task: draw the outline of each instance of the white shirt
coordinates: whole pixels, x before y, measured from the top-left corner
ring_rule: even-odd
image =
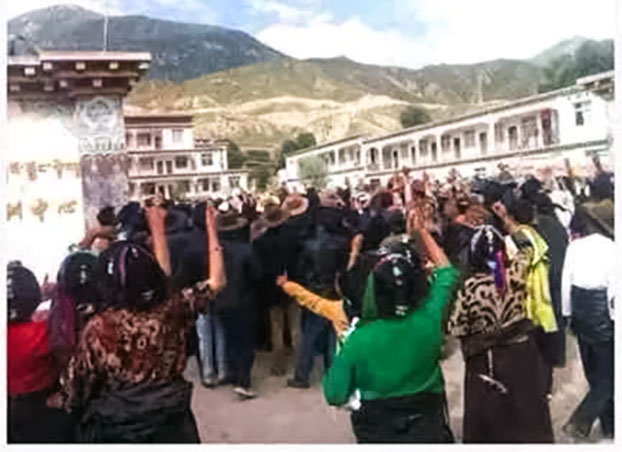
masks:
[[[572,314],[571,301],[571,289],[572,285],[585,289],[606,289],[608,293],[610,317],[613,321],[613,301],[616,290],[615,265],[615,248],[614,241],[600,234],[593,234],[585,237],[573,240],[569,245],[566,252],[562,276],[562,313],[564,317],[568,317]]]

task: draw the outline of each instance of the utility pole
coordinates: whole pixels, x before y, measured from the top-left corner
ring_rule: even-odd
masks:
[[[108,37],[108,0],[106,0],[105,5],[104,27],[103,36],[103,51],[107,51]]]

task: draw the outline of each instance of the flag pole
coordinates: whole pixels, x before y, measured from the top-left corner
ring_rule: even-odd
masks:
[[[108,1],[106,0],[105,5],[104,27],[103,38],[103,51],[107,51],[108,38],[107,40],[108,34]]]

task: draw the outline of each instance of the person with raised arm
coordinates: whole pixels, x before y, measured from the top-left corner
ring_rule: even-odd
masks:
[[[358,443],[433,443],[454,442],[449,426],[443,377],[440,365],[443,332],[442,327],[443,312],[448,304],[452,288],[457,278],[457,271],[452,267],[444,253],[424,226],[422,215],[414,209],[409,214],[409,231],[419,236],[436,268],[429,284],[418,252],[405,243],[397,243],[379,251],[377,261],[366,279],[359,322],[348,333],[323,380],[324,395],[329,405],[344,406],[357,391],[361,399],[359,409],[352,412],[353,429]],[[335,329],[343,338],[347,325],[346,305],[342,302],[321,299],[282,277],[278,283],[300,303],[332,320]]]
[[[101,296],[107,307],[104,311],[93,316],[82,331],[74,354],[61,380],[63,405],[79,419],[78,440],[82,442],[145,443],[198,443],[200,439],[191,407],[192,384],[182,377],[186,364],[186,332],[193,326],[194,311],[203,299],[212,297],[226,284],[222,255],[217,236],[213,209],[209,208],[206,213],[209,270],[205,281],[180,293],[172,293],[168,278],[170,274],[170,260],[165,235],[164,221],[166,212],[159,207],[149,207],[145,210],[153,245],[152,251],[132,242],[122,241],[116,242],[99,255],[97,270],[97,279]]]

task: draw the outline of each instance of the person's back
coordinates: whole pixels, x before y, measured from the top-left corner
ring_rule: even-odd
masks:
[[[412,313],[405,319],[383,319],[358,327],[348,338],[345,348],[355,348],[361,352],[356,355],[354,363],[357,387],[360,391],[363,399],[389,398],[426,392],[442,393],[445,389],[440,364],[443,335],[440,320],[441,307],[445,306],[446,301],[427,299],[419,310]],[[445,276],[439,276],[449,281],[453,279],[453,269],[445,271]]]

